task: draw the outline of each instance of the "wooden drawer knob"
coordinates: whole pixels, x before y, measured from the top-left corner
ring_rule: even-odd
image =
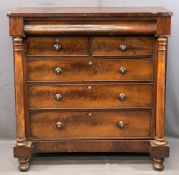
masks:
[[[120,43],[119,48],[121,51],[126,51],[127,49],[127,45],[125,44],[121,44]]]
[[[57,128],[62,129],[64,126],[62,122],[59,121],[57,122],[56,123]]]
[[[119,73],[121,74],[125,74],[127,70],[126,68],[122,66],[122,67],[119,68]]]
[[[124,129],[126,125],[123,121],[119,121],[118,123],[118,127],[121,129]]]
[[[54,96],[55,100],[60,101],[62,98],[61,94],[60,95],[59,93],[55,94],[55,98]]]
[[[124,93],[120,93],[118,97],[121,102],[124,102],[126,99],[126,95]]]
[[[60,51],[62,46],[61,45],[60,43],[54,43],[53,45],[53,49],[56,51]]]
[[[59,75],[63,72],[62,71],[61,67],[56,67],[54,70],[54,72],[58,75]]]

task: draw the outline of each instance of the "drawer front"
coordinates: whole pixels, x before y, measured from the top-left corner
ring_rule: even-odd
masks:
[[[39,55],[46,56],[44,55],[59,56],[73,56],[88,55],[88,38],[84,37],[30,37],[26,39],[26,44],[27,54],[30,55]]]
[[[152,85],[148,84],[129,84],[125,85],[113,84],[106,84],[98,85],[92,84],[94,85],[59,85],[47,86],[43,85],[31,86],[29,88],[29,107],[32,108],[108,108],[129,107],[151,107],[152,103]]]
[[[150,112],[134,112],[136,111],[130,112],[89,112],[34,112],[30,113],[30,117],[31,138],[36,139],[63,139],[81,137],[89,138],[104,137],[110,137],[108,138],[117,137],[150,137],[151,133],[151,116]]]
[[[152,55],[153,53],[154,38],[150,37],[96,37],[92,39],[92,55],[97,56],[133,56],[148,55]]]
[[[45,61],[28,61],[27,67],[28,73],[28,80],[31,81],[86,81],[141,81],[145,81],[149,80],[149,81],[153,80],[153,65],[152,60],[100,60],[96,59],[94,60],[67,60]]]

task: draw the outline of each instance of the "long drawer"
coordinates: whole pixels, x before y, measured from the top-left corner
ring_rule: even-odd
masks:
[[[83,137],[86,139],[91,138],[107,137],[111,139],[115,137],[118,138],[124,138],[133,137],[131,138],[140,137],[151,137],[151,113],[146,111],[146,112],[141,111],[115,112],[106,112],[102,111],[102,112],[97,111],[91,112],[88,111],[84,112],[61,112],[55,111],[57,112],[44,111],[46,112],[30,112],[29,116],[30,124],[30,130],[31,138],[33,139],[50,140],[65,139]]]
[[[91,59],[84,59],[80,60],[72,59],[70,60],[38,60],[40,61],[34,60],[28,61],[27,67],[28,75],[28,81],[58,81],[62,82],[69,81],[69,82],[76,81],[153,81],[153,60],[139,60],[141,59],[135,60],[126,59],[120,60],[116,60],[108,59],[110,60],[95,59],[89,60]]]
[[[29,101],[29,107],[32,108],[102,108],[137,107],[152,107],[152,92],[153,88],[152,84],[120,84],[116,83],[116,84],[110,83],[112,84],[93,84],[87,85],[83,84],[83,85],[79,84],[57,85],[29,85],[28,91]]]

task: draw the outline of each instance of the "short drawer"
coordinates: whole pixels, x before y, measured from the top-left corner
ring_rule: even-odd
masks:
[[[83,112],[57,112],[59,111],[53,112],[46,111],[44,112],[30,112],[30,127],[31,139],[51,140],[49,139],[55,140],[59,139],[80,138],[94,138],[107,137],[111,139],[115,137],[117,138],[142,137],[140,138],[147,137],[151,137],[151,112],[135,112],[137,111],[127,112],[91,112],[87,111]]]
[[[150,37],[94,37],[92,40],[92,55],[97,56],[134,56],[151,55],[153,54],[154,38]]]
[[[152,89],[153,89],[151,84],[124,84],[126,85],[118,84],[114,84],[99,84],[83,85],[79,84],[73,85],[34,85],[29,87],[29,107],[32,108],[109,108],[130,107],[151,107],[152,103]]]
[[[73,56],[88,55],[88,38],[86,37],[29,37],[26,39],[26,43],[27,55],[39,55],[46,56],[44,55],[57,56]]]
[[[28,81],[58,81],[62,82],[69,81],[69,82],[76,81],[153,81],[153,64],[152,60],[133,60],[135,59],[130,60],[126,59],[122,60],[110,60],[112,59],[106,60],[96,59],[90,60],[61,60],[49,61],[51,60],[45,61],[47,60],[35,61],[37,60],[28,61],[27,67],[28,75]]]

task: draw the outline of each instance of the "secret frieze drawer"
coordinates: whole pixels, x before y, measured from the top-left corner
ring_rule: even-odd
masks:
[[[120,111],[115,112],[97,111],[80,111],[66,112],[50,111],[40,112],[34,111],[29,113],[30,129],[30,134],[32,139],[49,140],[53,140],[73,138],[86,138],[84,139],[95,138],[128,138],[132,137],[133,139],[136,137],[146,138],[151,136],[151,112],[147,111]]]
[[[154,38],[152,37],[125,37],[117,36],[113,37],[107,36],[105,37],[27,37],[25,40],[26,45],[27,55],[32,56],[34,55],[39,56],[90,56],[88,55],[97,56],[142,56],[153,55],[154,43]]]
[[[152,84],[116,84],[110,83],[112,84],[97,84],[83,85],[79,84],[57,85],[29,85],[28,90],[29,104],[29,108],[112,108],[135,107],[152,107],[152,94],[153,88]]]
[[[135,60],[130,60],[126,59],[122,60],[112,60],[110,59],[105,61],[100,59],[86,60],[58,60],[48,61],[44,60],[36,61],[37,60],[28,61],[27,66],[28,77],[28,81],[70,81],[68,82],[77,81],[153,81],[153,60],[141,60],[143,59]]]

